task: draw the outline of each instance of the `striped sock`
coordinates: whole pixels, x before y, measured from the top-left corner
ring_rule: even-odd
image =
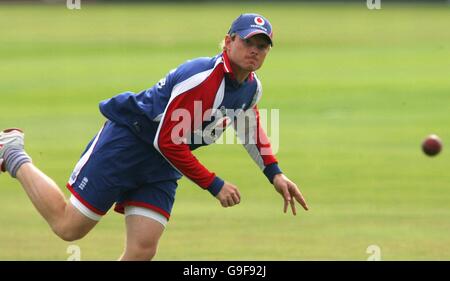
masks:
[[[11,176],[15,178],[17,172],[20,167],[21,166],[26,163],[32,162],[31,158],[30,157],[24,150],[20,148],[10,147],[5,150],[4,157],[4,164],[6,169],[10,174]]]

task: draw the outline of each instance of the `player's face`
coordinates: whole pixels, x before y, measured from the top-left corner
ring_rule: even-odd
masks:
[[[266,36],[262,34],[258,34],[247,39],[242,39],[237,35],[233,38],[229,37],[225,40],[226,44],[227,52],[229,59],[237,66],[243,70],[249,72],[254,71],[258,69],[262,66],[266,56],[268,53],[271,47],[270,43]]]

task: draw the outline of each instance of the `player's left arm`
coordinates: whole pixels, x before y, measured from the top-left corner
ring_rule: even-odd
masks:
[[[260,121],[260,116],[258,108],[255,104],[251,109],[247,110],[243,115],[239,116],[234,125],[237,134],[249,154],[252,158],[262,170],[268,179],[274,186],[276,191],[280,193],[284,200],[284,212],[286,213],[288,205],[291,205],[292,212],[296,216],[296,211],[295,200],[306,210],[308,210],[307,204],[297,185],[284,175],[278,165],[278,162],[271,148],[271,145],[266,133],[262,127]]]

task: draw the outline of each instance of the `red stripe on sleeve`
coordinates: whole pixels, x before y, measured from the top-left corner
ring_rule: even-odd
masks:
[[[259,111],[256,105],[252,108],[256,116],[256,121],[257,125],[256,127],[257,133],[253,135],[256,137],[256,145],[261,156],[263,160],[265,166],[278,162],[272,151],[270,141],[268,138],[266,133],[262,127],[260,121],[260,116]]]
[[[216,95],[223,78],[223,67],[216,67],[210,75],[199,85],[181,94],[172,100],[169,104],[164,115],[157,141],[158,147],[160,152],[169,162],[173,166],[183,174],[202,188],[208,188],[215,178],[215,174],[211,172],[204,166],[200,162],[192,153],[188,145],[183,139],[190,135],[191,132],[197,129],[201,129],[202,122],[198,122],[201,128],[194,128],[194,121],[196,117],[201,119],[206,110],[212,108]],[[184,109],[190,113],[190,119],[189,126],[182,126],[182,133],[179,134],[180,124],[184,119],[172,120],[173,113],[179,109]],[[194,111],[194,101],[201,101],[201,111],[197,109]],[[199,113],[201,112],[201,116],[194,116],[194,112]]]

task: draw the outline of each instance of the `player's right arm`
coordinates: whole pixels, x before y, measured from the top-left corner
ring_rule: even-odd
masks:
[[[194,114],[199,114],[198,108],[196,108],[196,102],[201,102],[201,109],[202,117],[207,109],[211,108],[214,102],[215,95],[210,93],[216,93],[223,79],[223,71],[220,64],[215,64],[213,68],[199,71],[182,79],[173,79],[180,81],[176,83],[171,91],[170,99],[162,115],[158,129],[154,141],[154,146],[169,163],[182,174],[201,187],[207,190],[221,202],[222,206],[226,207],[236,205],[240,200],[240,196],[236,187],[229,183],[225,183],[222,179],[202,165],[197,158],[193,155],[187,142],[192,131],[195,130]],[[176,77],[182,70],[178,70],[172,74]],[[188,113],[188,116],[183,116],[180,112]],[[193,67],[189,66],[188,73]]]
[[[208,190],[212,195],[217,196],[225,182],[199,162],[199,161],[192,153],[187,142],[187,137],[192,130],[192,125],[190,120],[186,121],[183,116],[180,116],[176,113],[183,110],[192,116],[194,111],[194,102],[201,99],[197,99],[187,93],[182,94],[175,98],[169,103],[160,123],[154,142],[154,146],[169,163],[182,174],[201,187]]]
[[[223,180],[205,167],[199,161],[192,153],[189,147],[184,141],[185,135],[189,133],[190,129],[188,127],[180,136],[176,127],[179,127],[183,120],[175,119],[171,117],[173,112],[178,109],[184,109],[190,112],[193,111],[193,103],[188,96],[182,96],[177,100],[172,102],[169,106],[161,122],[155,142],[155,146],[171,165],[184,175],[201,187],[207,190],[218,199],[223,207],[230,207],[240,203],[240,195],[237,187]]]

